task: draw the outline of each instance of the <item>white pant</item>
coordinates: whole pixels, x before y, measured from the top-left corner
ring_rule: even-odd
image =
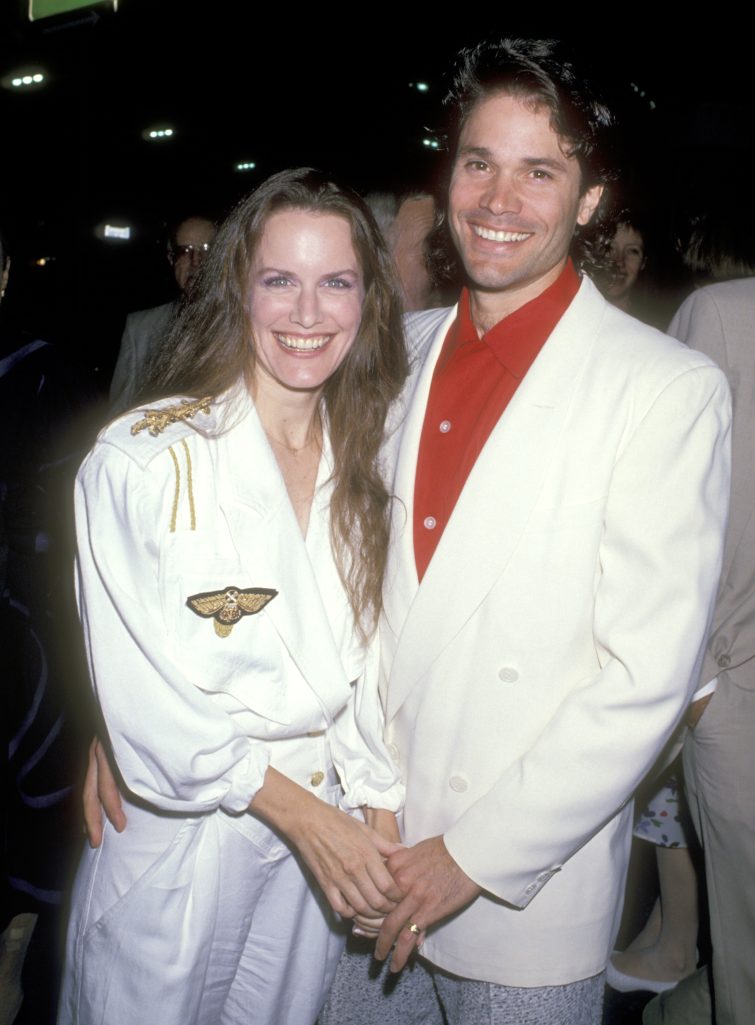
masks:
[[[120,836],[107,824],[101,848],[84,852],[75,885],[58,1025],[255,1025],[312,1025],[328,992],[343,945],[344,930],[287,846],[271,830],[247,814],[238,821],[222,812],[185,819],[126,805],[128,826]],[[335,804],[341,788],[331,786],[325,798]]]

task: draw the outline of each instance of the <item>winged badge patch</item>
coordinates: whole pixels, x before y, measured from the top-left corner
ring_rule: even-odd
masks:
[[[225,590],[195,594],[187,598],[186,605],[199,616],[203,618],[212,619],[216,634],[222,638],[228,637],[235,624],[244,616],[253,615],[261,611],[278,593],[275,589],[256,588],[240,589],[234,586],[228,586]]]

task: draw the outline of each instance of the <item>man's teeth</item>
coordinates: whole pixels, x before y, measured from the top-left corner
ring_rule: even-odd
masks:
[[[514,232],[499,230],[501,231],[491,229],[477,225],[471,225],[475,234],[484,239],[496,242],[520,242],[525,240],[530,237],[530,233]]]
[[[306,337],[276,333],[276,339],[286,348],[297,351],[312,351],[322,348],[330,339],[331,335],[313,336]]]

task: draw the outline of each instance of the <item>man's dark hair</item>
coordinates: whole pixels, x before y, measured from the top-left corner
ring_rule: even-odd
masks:
[[[611,181],[615,176],[611,141],[614,119],[609,109],[596,95],[581,73],[577,71],[563,44],[553,40],[503,39],[499,41],[486,41],[460,52],[455,66],[452,85],[445,101],[450,113],[448,140],[451,155],[455,154],[462,129],[473,108],[480,100],[499,93],[507,93],[536,108],[545,107],[550,113],[552,129],[568,144],[567,154],[578,159],[582,174],[582,190]]]

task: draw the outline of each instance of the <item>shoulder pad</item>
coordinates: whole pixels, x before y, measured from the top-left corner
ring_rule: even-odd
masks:
[[[197,434],[214,434],[218,426],[214,398],[207,396],[198,400],[170,398],[158,401],[148,407],[136,408],[124,414],[110,424],[101,432],[98,442],[114,446],[144,468],[159,454],[174,444]]]

